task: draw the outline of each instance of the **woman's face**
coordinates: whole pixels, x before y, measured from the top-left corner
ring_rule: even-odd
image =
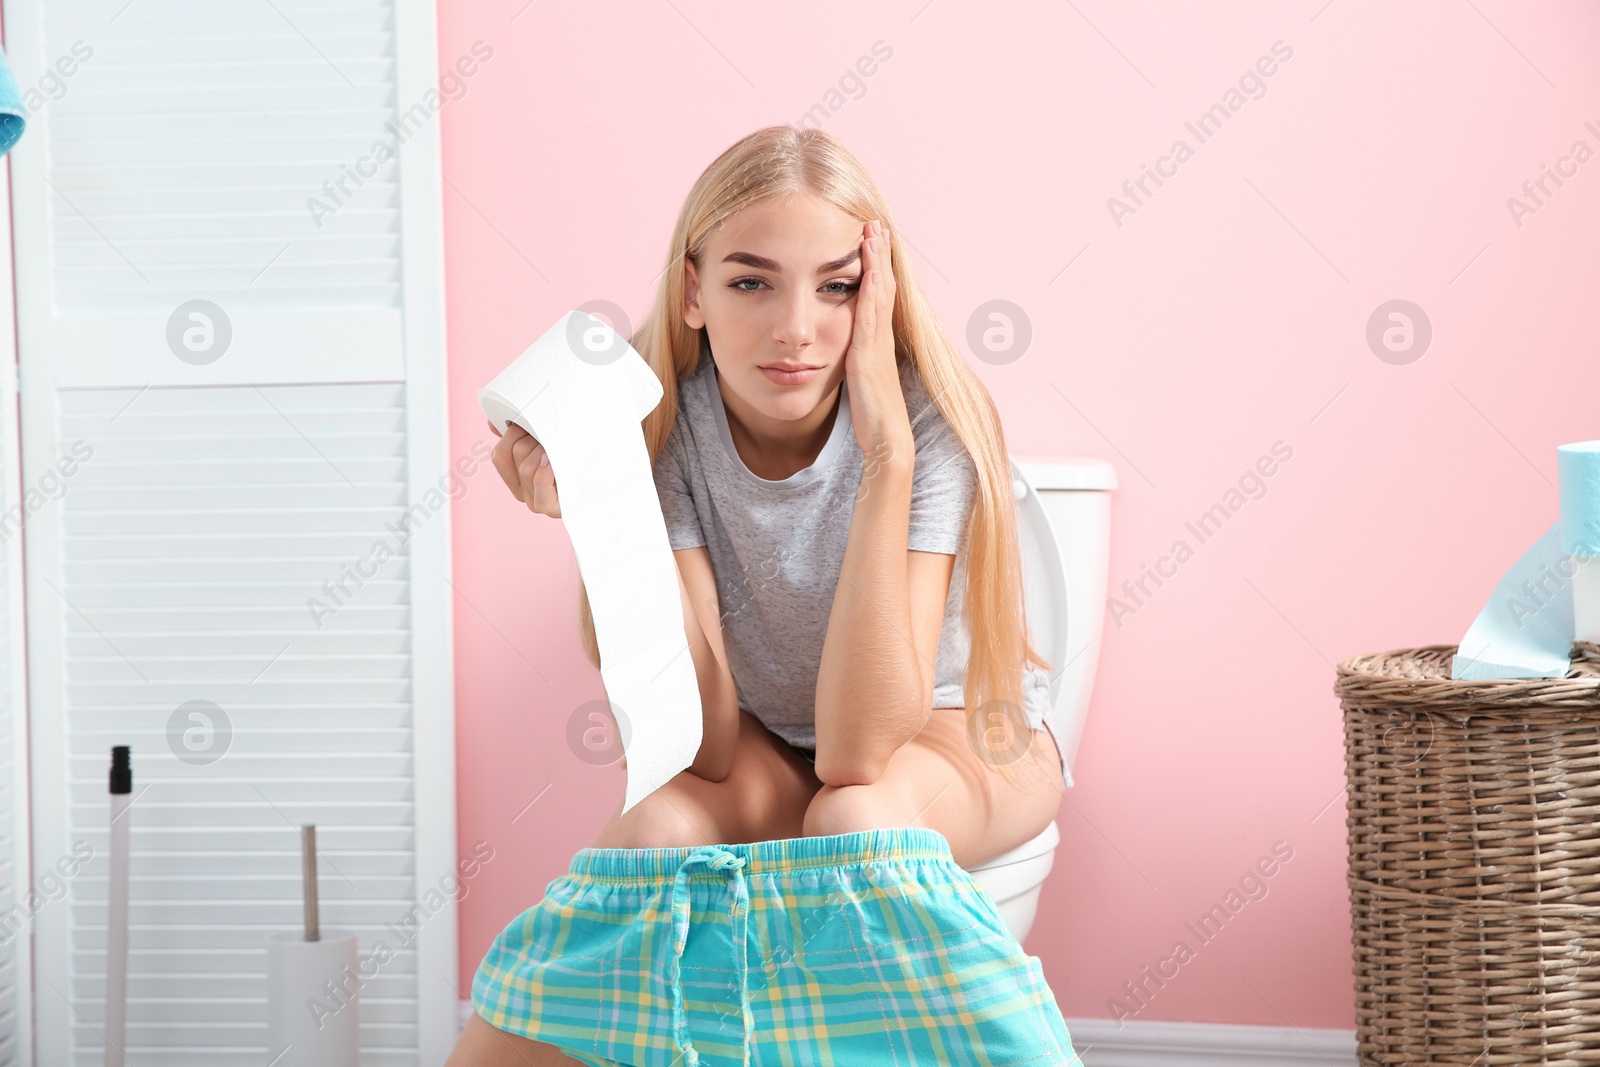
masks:
[[[816,412],[844,380],[844,358],[852,334],[855,302],[861,271],[862,221],[809,194],[797,194],[751,206],[728,218],[706,241],[700,271],[690,262],[684,319],[692,329],[706,328],[719,376],[748,409],[758,430],[776,430],[761,419],[796,422]],[[777,368],[795,364],[814,369],[787,375]]]

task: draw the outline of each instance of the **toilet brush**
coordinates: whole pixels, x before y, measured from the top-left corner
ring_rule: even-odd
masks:
[[[125,1067],[126,991],[128,940],[130,821],[129,810],[132,798],[132,782],[130,746],[113,746],[109,781],[110,805],[110,856],[108,888],[104,1067]]]
[[[316,867],[316,829],[314,824],[302,825],[302,886],[304,921],[304,941],[313,942],[320,940],[317,872]]]

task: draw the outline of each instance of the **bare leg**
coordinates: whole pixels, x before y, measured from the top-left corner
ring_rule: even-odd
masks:
[[[811,764],[746,711],[740,710],[740,734],[728,778],[714,783],[684,770],[624,815],[614,814],[595,840],[595,847],[630,848],[681,847],[720,843],[731,844],[801,836],[806,807],[822,786]],[[501,1031],[473,1013],[445,1067],[562,1067],[581,1063],[550,1045]]]
[[[473,1013],[444,1067],[567,1067],[571,1065],[586,1067],[581,1061],[569,1057],[553,1046],[499,1030]]]
[[[979,758],[967,741],[964,708],[935,708],[921,733],[895,752],[880,779],[870,784],[822,787],[809,805],[804,822],[804,835],[813,836],[917,825],[939,830],[949,841],[954,862],[969,870],[1023,843],[1042,831],[1059,809],[1062,792],[1060,758],[1046,729],[1035,730],[1029,750],[1007,770],[1022,783],[1014,787],[992,766]]]
[[[723,843],[742,843],[801,836],[803,816],[810,801],[822,787],[811,764],[792,747],[765,728],[752,714],[740,709],[740,732],[728,778],[714,783],[684,770],[624,815],[614,814],[593,843],[598,847],[632,848],[681,847]]]

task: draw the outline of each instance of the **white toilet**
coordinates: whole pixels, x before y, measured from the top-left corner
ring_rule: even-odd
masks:
[[[1075,761],[1086,717],[1103,633],[1108,575],[1110,524],[1110,491],[1116,487],[1115,469],[1106,460],[1072,457],[1012,458],[1028,623],[1033,646],[1051,665],[1054,722],[1070,769]],[[994,901],[1001,916],[1020,943],[1032,927],[1043,882],[1051,870],[1060,835],[1053,819],[1037,837],[969,871]]]

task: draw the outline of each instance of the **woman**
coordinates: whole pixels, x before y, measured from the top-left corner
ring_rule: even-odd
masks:
[[[595,850],[657,849],[815,837],[882,844],[893,828],[926,827],[943,837],[956,864],[969,869],[1038,835],[1058,810],[1062,751],[1044,724],[1049,675],[1027,640],[1009,463],[995,407],[940,325],[905,262],[882,198],[859,162],[828,133],[778,126],[760,130],[727,149],[696,181],[673,232],[671,258],[651,316],[629,341],[663,381],[664,399],[643,423],[680,584],[704,713],[703,742],[692,765],[600,832]],[[537,442],[513,423],[495,447],[492,460],[513,493],[534,512],[561,517],[554,473]],[[452,1063],[572,1063],[566,1055],[473,1016]],[[580,613],[587,655],[599,667],[589,605],[583,596]],[[985,924],[998,927],[991,905],[981,902]]]

